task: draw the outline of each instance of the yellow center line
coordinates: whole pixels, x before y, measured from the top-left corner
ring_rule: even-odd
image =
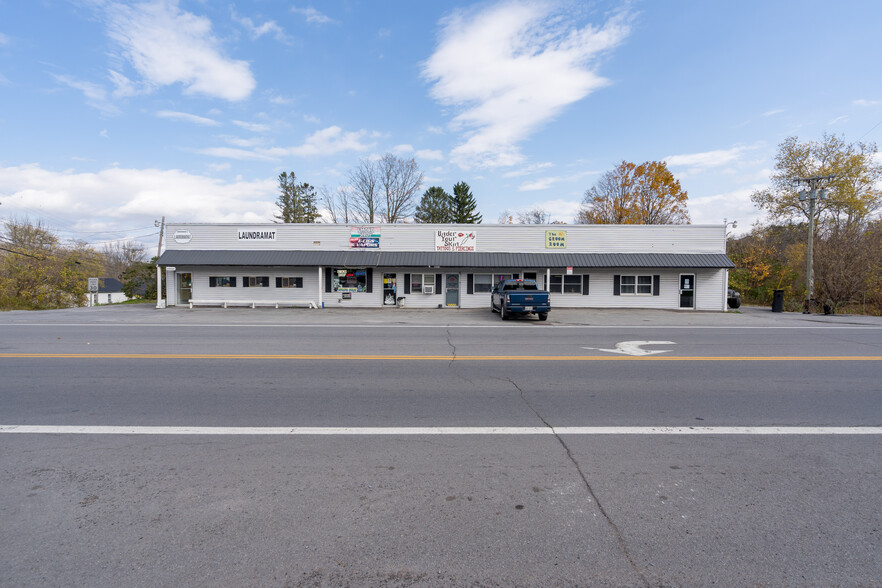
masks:
[[[402,355],[357,355],[335,354],[322,355],[290,354],[116,354],[90,353],[0,353],[0,359],[19,358],[52,359],[182,359],[199,360],[203,359],[288,360],[385,360],[408,361],[590,361],[772,361],[881,361],[882,356],[662,356],[658,355],[646,356],[502,356],[428,356]]]

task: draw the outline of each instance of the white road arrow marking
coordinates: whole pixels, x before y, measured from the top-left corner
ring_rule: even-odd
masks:
[[[585,347],[582,349],[597,350],[605,352],[636,356],[643,356],[664,353],[672,350],[646,350],[641,348],[641,346],[648,345],[673,345],[677,343],[670,341],[626,341],[617,343],[615,349],[608,349]]]

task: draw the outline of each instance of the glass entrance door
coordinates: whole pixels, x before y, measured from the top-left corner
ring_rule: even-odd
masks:
[[[459,274],[446,274],[446,295],[445,302],[447,307],[457,307],[459,304]]]
[[[397,289],[396,284],[396,274],[392,273],[383,273],[383,306],[395,306],[396,304]]]
[[[695,300],[695,276],[691,274],[680,274],[680,295],[679,308],[694,308]]]
[[[188,304],[192,295],[192,277],[191,273],[177,273],[178,289],[178,304]]]

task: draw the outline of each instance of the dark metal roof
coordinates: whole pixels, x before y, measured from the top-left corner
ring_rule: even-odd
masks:
[[[394,251],[311,251],[252,250],[169,250],[161,254],[159,264],[163,266],[304,266],[372,267],[516,268],[574,267],[592,268],[734,268],[734,263],[723,253],[528,253],[482,252],[469,253]]]

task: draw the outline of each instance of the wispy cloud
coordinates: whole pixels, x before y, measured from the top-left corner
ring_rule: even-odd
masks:
[[[62,75],[52,74],[56,81],[82,93],[87,104],[99,110],[102,114],[110,116],[119,114],[119,109],[110,101],[107,90],[104,86],[90,82],[77,79],[67,75]]]
[[[232,101],[244,100],[257,85],[247,62],[231,59],[223,54],[220,41],[213,35],[211,20],[180,10],[177,0],[161,0],[157,2],[130,5],[115,3],[107,6],[107,24],[109,36],[119,44],[125,57],[148,84],[160,86],[182,83],[186,93],[200,94]]]
[[[299,8],[293,5],[290,9],[292,13],[299,14],[305,17],[305,18],[308,23],[325,24],[334,22],[334,20],[320,12],[311,6],[304,8]]]
[[[204,126],[219,126],[219,122],[213,119],[199,116],[183,112],[171,111],[164,110],[156,113],[156,117],[186,122]]]
[[[853,104],[864,107],[874,106],[882,104],[882,101],[862,99],[853,100]]]
[[[831,126],[841,122],[844,122],[848,120],[848,116],[847,115],[844,115],[833,118],[832,120],[828,121],[828,126]]]
[[[280,25],[271,20],[257,26],[252,19],[248,17],[239,17],[234,11],[233,19],[245,28],[251,38],[255,40],[265,35],[270,35],[278,41],[284,44],[291,44],[293,40]]]
[[[711,168],[730,164],[738,160],[744,152],[754,148],[740,145],[731,149],[725,150],[718,150],[689,154],[667,156],[664,160],[669,166],[674,167]]]
[[[783,109],[773,109],[775,110],[770,110],[763,113],[762,114],[761,116],[766,117],[770,117],[779,114],[783,113],[786,111]]]
[[[393,153],[405,155],[414,152],[414,147],[409,144],[401,144],[393,147],[391,150]]]
[[[321,120],[317,117],[313,115],[305,114],[302,117],[305,122],[312,124],[320,124]]]
[[[260,134],[269,132],[272,128],[268,125],[259,123],[252,123],[244,121],[232,120],[233,124],[251,132]]]
[[[503,178],[510,178],[519,177],[532,174],[544,169],[553,168],[555,164],[548,162],[543,162],[541,163],[533,164],[517,167],[519,168],[503,174]]]
[[[520,191],[534,191],[545,190],[559,183],[568,183],[577,181],[587,176],[594,175],[598,175],[602,172],[594,171],[586,171],[564,176],[554,176],[541,178],[528,182],[523,183],[518,189]]]
[[[11,41],[9,36],[5,34],[1,33],[0,34],[0,46],[4,46],[10,44]]]
[[[552,4],[507,1],[476,11],[457,10],[442,20],[437,49],[422,66],[422,76],[432,84],[431,96],[442,104],[451,106],[459,111],[452,121],[453,128],[462,132],[465,140],[451,151],[451,159],[461,166],[511,166],[523,160],[518,144],[566,108],[609,82],[595,72],[597,58],[622,43],[630,31],[630,15],[624,12],[614,16],[601,26],[575,26],[571,17],[552,11]]]
[[[439,150],[422,149],[424,150],[417,150],[415,153],[416,158],[426,160],[435,160],[440,161],[444,159],[443,153]]]
[[[240,160],[253,160],[274,161],[293,156],[308,156],[329,155],[346,151],[364,152],[372,148],[375,144],[362,142],[370,134],[365,130],[348,132],[336,126],[332,126],[309,135],[301,145],[286,147],[270,147],[266,148],[258,147],[249,148],[219,147],[200,149],[199,153],[216,157]]]

